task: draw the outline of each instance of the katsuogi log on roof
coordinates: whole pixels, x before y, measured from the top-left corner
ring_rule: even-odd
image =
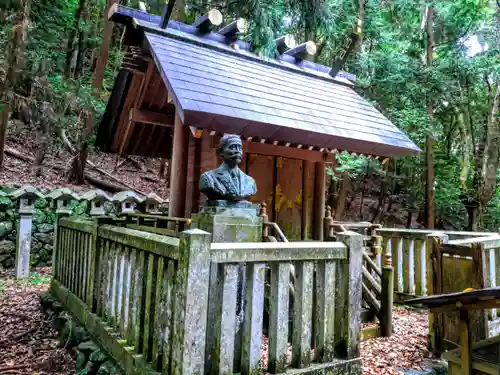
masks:
[[[221,20],[216,12],[190,25],[170,20],[166,29],[160,27],[161,17],[115,5],[110,14],[110,19],[127,25],[126,39],[135,46],[129,50],[126,64],[118,77],[99,131],[97,143],[107,151],[150,156],[170,157],[174,107],[184,126],[224,133],[238,134],[245,138],[251,137],[263,143],[292,144],[311,149],[345,150],[360,154],[382,156],[405,156],[419,151],[418,147],[399,129],[354,91],[352,82],[345,78],[353,76],[340,71],[334,79],[328,74],[331,68],[307,61],[316,51],[312,41],[285,50],[280,42],[278,59],[264,59],[252,53],[248,44],[235,39],[235,35],[245,31],[246,23],[241,19],[213,31]],[[140,62],[149,59],[153,62],[147,69]],[[152,134],[153,125],[156,133]]]

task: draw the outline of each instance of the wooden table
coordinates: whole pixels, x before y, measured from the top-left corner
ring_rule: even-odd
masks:
[[[444,353],[443,358],[447,360],[449,365],[448,372],[449,375],[483,375],[487,374],[496,375],[500,375],[500,337],[496,337],[475,343],[471,343],[471,337],[469,319],[469,312],[473,310],[479,310],[496,308],[500,308],[500,288],[491,288],[464,292],[439,295],[414,299],[405,302],[406,304],[415,305],[423,305],[430,309],[432,313],[459,312],[460,316],[460,321],[458,329],[460,330],[460,348]]]

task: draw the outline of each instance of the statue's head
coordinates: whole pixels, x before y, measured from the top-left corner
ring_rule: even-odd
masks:
[[[230,135],[225,135],[221,138],[219,148],[220,155],[224,162],[231,167],[235,167],[241,163],[243,157],[242,142],[238,135],[232,135],[228,134]]]

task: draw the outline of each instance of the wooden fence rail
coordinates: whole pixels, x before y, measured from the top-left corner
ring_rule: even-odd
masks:
[[[481,232],[469,232],[426,230],[414,230],[394,228],[377,228],[375,231],[377,235],[382,236],[383,249],[383,253],[391,253],[394,266],[394,289],[398,301],[400,301],[417,296],[423,296],[430,295],[429,290],[429,283],[431,279],[429,272],[431,254],[429,243],[429,238],[433,236],[442,234],[447,236],[449,240],[457,240],[495,236],[497,233]]]
[[[434,236],[428,244],[431,249],[431,258],[434,265],[431,273],[430,294],[439,294],[461,292],[468,288],[480,289],[500,286],[500,235],[451,240],[445,235]],[[441,353],[445,348],[459,344],[460,338],[456,328],[460,317],[456,314],[450,313],[430,314],[432,323],[430,333],[431,347],[437,354]],[[489,338],[500,334],[500,315],[497,309],[471,313],[471,329],[473,341]]]
[[[352,233],[338,235],[337,242],[257,243],[210,243],[210,234],[197,229],[184,231],[177,237],[142,231],[98,222],[64,218],[59,221],[54,276],[51,287],[54,294],[113,357],[126,374],[225,374],[238,372],[249,375],[261,371],[261,350],[263,337],[267,337],[269,362],[267,368],[268,373],[286,373],[300,368],[301,375],[332,370],[341,373],[361,374],[359,354],[361,294],[362,236]],[[244,299],[244,319],[241,324],[236,321],[238,268],[245,267]],[[265,300],[269,300],[269,327],[264,331],[263,318]],[[290,277],[295,281],[293,304],[289,300]],[[270,269],[270,294],[266,295],[265,272]],[[288,316],[293,317],[289,335]],[[292,264],[295,275],[289,275]],[[291,346],[291,358],[287,354]]]

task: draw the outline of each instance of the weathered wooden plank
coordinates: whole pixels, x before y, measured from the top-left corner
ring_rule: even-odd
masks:
[[[404,292],[403,279],[403,261],[402,257],[403,249],[403,238],[393,237],[391,240],[392,251],[392,255],[394,267],[394,280],[395,290],[399,292]]]
[[[86,286],[88,282],[87,276],[88,270],[88,245],[87,247],[88,241],[88,233],[81,233],[81,242],[79,243],[80,251],[80,263],[79,263],[81,270],[80,278],[79,283],[80,281],[79,291],[80,297],[82,301],[86,301]]]
[[[215,324],[219,312],[222,299],[222,291],[223,283],[222,285],[223,278],[219,274],[223,269],[220,264],[214,263],[210,263],[209,290],[209,301],[207,314],[208,318],[206,343],[205,352],[205,373],[211,373],[212,369],[212,357],[214,353],[215,328]]]
[[[133,309],[134,329],[134,344],[137,353],[143,353],[143,343],[142,339],[144,334],[144,305],[145,297],[144,295],[146,287],[145,278],[146,264],[146,253],[143,251],[139,251],[137,265],[135,272],[135,289]]]
[[[500,286],[500,248],[494,250],[495,256],[495,269],[496,285],[499,286]],[[500,316],[500,309],[497,309],[497,316]]]
[[[336,319],[335,332],[336,352],[338,356],[350,359],[359,357],[360,353],[361,312],[362,294],[362,281],[359,276],[362,271],[363,236],[352,232],[337,234],[337,239],[345,243],[349,250],[349,258],[347,262],[337,261],[336,280],[337,280],[336,291],[336,302],[335,315],[344,319]]]
[[[70,239],[71,243],[70,248],[70,270],[71,274],[70,279],[70,288],[69,288],[72,293],[76,294],[77,272],[77,266],[76,268],[77,260],[77,248],[78,236],[78,232],[74,231],[71,232]]]
[[[105,241],[98,238],[96,246],[97,246],[99,259],[98,275],[99,280],[98,287],[96,291],[97,307],[96,311],[97,315],[101,318],[105,316],[105,302],[106,280],[106,269],[107,265],[106,262],[105,245]]]
[[[287,261],[303,261],[324,260],[347,259],[347,248],[344,244],[337,242],[290,242],[286,243],[280,242],[248,242],[246,243],[211,243],[211,256],[212,262],[219,263],[235,263],[258,262]]]
[[[484,255],[486,264],[487,275],[486,276],[486,288],[492,288],[496,287],[496,265],[495,250],[491,249],[486,251]],[[495,319],[497,314],[497,309],[492,309],[487,312],[490,320]]]
[[[322,261],[317,263],[316,268],[316,286],[315,337],[315,360],[319,362],[328,362],[333,360],[335,348],[335,330],[336,286],[337,282],[336,277],[336,272],[337,264],[333,261],[328,262]]]
[[[104,294],[103,305],[104,315],[105,321],[109,323],[112,319],[111,315],[112,311],[111,307],[112,305],[112,284],[113,268],[111,248],[111,242],[107,240],[104,240],[104,276],[105,279],[104,284]]]
[[[423,296],[427,295],[426,269],[426,241],[418,239],[420,240],[415,240],[414,250],[415,272],[415,294],[418,296]]]
[[[156,275],[155,270],[156,256],[152,254],[147,254],[146,288],[145,297],[145,313],[144,324],[143,351],[142,353],[147,361],[151,361],[154,330],[154,307],[155,297],[153,294],[155,285],[154,279]]]
[[[245,310],[244,315],[245,322],[243,328],[242,350],[241,373],[245,375],[252,375],[260,372],[261,352],[264,302],[265,265],[260,263],[246,265],[246,281],[244,285]]]
[[[97,229],[97,223],[94,223],[94,227],[93,232],[90,236],[89,241],[89,280],[87,294],[87,304],[91,306],[92,312],[97,313],[98,298],[98,294],[100,289],[100,279],[99,271],[102,264],[100,261],[100,252],[97,246],[98,242]]]
[[[173,336],[174,299],[176,270],[177,266],[174,260],[168,260],[166,271],[164,274],[164,286],[163,290],[164,294],[164,305],[165,313],[163,318],[164,320],[163,346],[162,373],[165,375],[170,375],[171,367]]]
[[[122,309],[122,322],[120,331],[121,335],[124,339],[128,340],[129,324],[129,313],[130,301],[131,293],[130,295],[131,285],[132,272],[131,257],[131,253],[130,248],[126,247],[123,249],[124,267],[124,277],[122,291],[122,303],[121,301]]]
[[[71,231],[76,231],[83,232],[92,233],[93,229],[93,222],[89,220],[85,220],[72,217],[65,217],[60,219],[59,224],[60,226],[68,229]]]
[[[211,234],[198,229],[191,229],[181,233],[180,242],[180,252],[184,255],[179,259],[176,283],[174,325],[172,359],[171,374],[193,375],[203,373],[205,357],[205,338],[207,326],[207,318],[209,290],[210,264],[210,248]],[[236,284],[230,284],[234,286],[233,292],[234,300],[230,298],[234,304],[227,305],[234,315],[226,316],[220,315],[221,319],[230,319],[235,320],[236,298]],[[230,272],[236,283],[237,266],[234,266],[234,275]],[[222,328],[221,321],[217,326]],[[224,329],[226,323],[224,320]]]
[[[59,272],[59,280],[61,284],[65,287],[67,287],[67,273],[68,275],[67,268],[67,229],[65,228],[60,228],[60,234],[61,232],[62,239],[59,246],[60,246],[60,252],[61,262]]]
[[[238,265],[230,264],[221,266],[220,273],[223,279],[222,296],[222,300],[219,309],[219,313],[217,317],[215,333],[215,339],[212,359],[214,366],[215,373],[221,375],[230,374],[233,372],[236,326],[237,278],[238,280]]]
[[[271,267],[270,294],[269,330],[268,357],[268,370],[272,373],[283,373],[286,371],[288,347],[289,307],[289,293],[290,271],[290,263],[284,262],[272,262]]]
[[[154,320],[152,355],[152,359],[153,367],[157,369],[161,363],[162,359],[164,337],[163,337],[165,330],[166,321],[164,319],[166,312],[165,297],[167,285],[165,285],[165,262],[163,257],[159,257],[157,265],[156,280],[154,312],[155,315]]]
[[[118,252],[118,248],[119,244],[115,242],[111,242],[110,247],[110,252],[112,272],[111,279],[110,287],[111,291],[111,312],[110,310],[111,320],[110,325],[115,328],[117,324],[117,309],[119,289],[119,269]]]
[[[128,313],[128,318],[127,341],[128,345],[132,346],[136,346],[138,344],[135,340],[135,331],[137,323],[137,307],[136,300],[138,276],[139,263],[138,254],[138,250],[134,248],[130,248],[130,286],[129,290]]]
[[[405,289],[407,288],[407,293],[412,294],[410,295],[415,295],[416,286],[415,283],[415,239],[409,239],[408,252],[407,258],[408,260],[408,270],[407,279],[405,282]]]
[[[118,270],[117,277],[118,275],[116,302],[116,326],[122,334],[122,337],[125,337],[123,328],[124,315],[123,310],[123,297],[125,282],[125,277],[126,269],[124,249],[123,246],[117,246],[117,260]]]
[[[311,345],[312,323],[312,308],[313,286],[313,262],[295,262],[295,287],[294,310],[293,332],[292,343],[292,366],[299,368],[307,367],[311,360]]]
[[[85,245],[84,258],[85,270],[83,283],[82,300],[86,302],[90,309],[92,306],[92,301],[88,302],[88,295],[90,284],[91,263],[91,259],[92,253],[91,254],[92,240],[92,234],[85,234]]]
[[[179,255],[179,239],[177,238],[165,236],[127,228],[111,226],[112,225],[103,225],[99,227],[99,236],[123,245],[137,248],[152,253],[172,259],[178,259]]]

